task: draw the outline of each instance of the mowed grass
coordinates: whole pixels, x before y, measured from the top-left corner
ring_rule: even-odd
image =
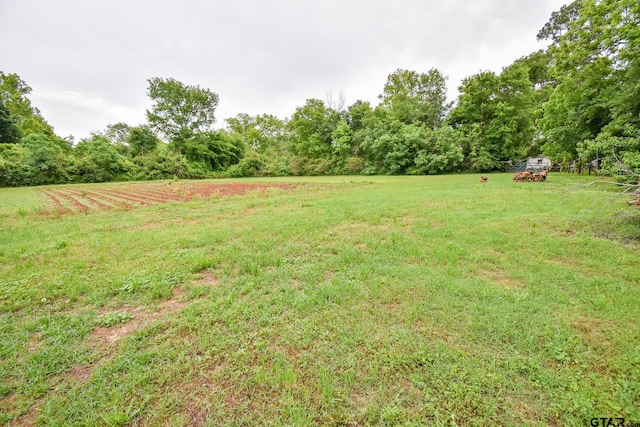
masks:
[[[126,209],[59,215],[41,213],[51,208],[35,188],[0,189],[0,422],[12,425],[247,425],[582,425],[593,417],[623,417],[628,421],[640,421],[640,289],[639,246],[635,241],[600,238],[613,210],[635,212],[601,186],[581,187],[593,178],[552,173],[546,183],[513,183],[510,174],[491,174],[487,183],[479,183],[479,176],[312,178],[271,181],[298,183],[294,188],[275,188],[233,197],[217,197]]]

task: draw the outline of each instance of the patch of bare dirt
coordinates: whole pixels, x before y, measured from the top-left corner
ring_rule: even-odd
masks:
[[[159,303],[155,311],[150,312],[142,307],[136,307],[132,308],[126,306],[114,312],[123,314],[128,313],[134,317],[127,322],[119,326],[103,327],[99,326],[93,332],[89,341],[94,343],[98,347],[104,347],[142,328],[155,319],[159,318],[174,312],[186,306],[189,302],[186,298],[185,286],[178,286],[174,290],[171,298]],[[212,272],[204,270],[201,274],[201,278],[193,283],[202,285],[215,286],[218,284],[218,280]]]
[[[179,310],[189,303],[183,299],[184,295],[184,290],[181,286],[174,290],[172,298],[158,304],[157,310],[150,312],[145,310],[141,307],[133,307],[135,308],[126,307],[120,310],[114,312],[123,314],[128,313],[134,317],[131,320],[118,326],[104,327],[100,326],[95,329],[89,340],[96,346],[101,348],[113,343],[122,338],[130,335],[137,330],[141,329],[155,319]]]
[[[483,270],[476,273],[478,277],[482,278],[486,280],[491,284],[507,289],[516,290],[522,290],[527,288],[527,286],[524,282],[508,277],[504,271],[487,270]]]
[[[605,320],[584,316],[580,316],[574,320],[571,324],[574,328],[581,332],[581,334],[587,342],[596,345],[601,348],[609,348],[612,344],[609,337],[615,330],[616,325]]]
[[[32,333],[29,337],[27,345],[28,351],[31,353],[35,352],[38,348],[39,347],[39,343],[40,333],[36,332],[37,333]]]
[[[65,188],[65,192],[41,190],[52,202],[56,211],[60,213],[74,213],[90,211],[105,210],[119,206],[128,208],[179,201],[188,201],[198,198],[225,197],[243,195],[252,192],[264,193],[273,188],[286,189],[296,188],[296,184],[288,183],[223,183],[201,182],[178,182],[166,183],[149,182],[145,183],[104,185],[92,187],[89,192],[85,186],[82,191],[71,186]],[[63,201],[71,205],[67,207]]]
[[[103,314],[110,313],[127,313],[133,316],[130,320],[117,326],[105,327],[100,326],[96,327],[88,339],[89,345],[96,351],[100,353],[99,359],[91,364],[87,365],[78,365],[63,374],[52,379],[51,384],[58,384],[64,381],[72,381],[80,384],[90,378],[95,368],[100,364],[107,363],[115,354],[109,350],[110,346],[122,338],[126,337],[148,325],[154,320],[177,311],[190,303],[186,298],[185,286],[178,286],[174,290],[171,298],[159,303],[154,311],[149,311],[142,307],[133,307],[125,306],[117,310],[104,310]],[[42,399],[33,404],[26,413],[11,422],[10,426],[31,426],[36,424],[38,414]],[[202,425],[206,418],[206,411],[194,404],[186,407],[190,425]],[[213,286],[218,285],[218,280],[212,272],[204,271],[200,279],[192,283],[204,285]],[[38,334],[34,334],[30,339],[28,345],[30,349],[36,349],[38,345]],[[15,395],[9,395],[2,399],[3,406],[8,406]]]
[[[218,284],[218,280],[212,273],[208,271],[203,271],[201,279],[194,283],[214,286]]]
[[[134,227],[130,228],[133,230],[144,230],[155,229],[160,227],[164,224],[161,222],[152,222],[144,224]]]

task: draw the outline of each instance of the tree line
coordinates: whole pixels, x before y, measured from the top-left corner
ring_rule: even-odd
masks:
[[[398,69],[388,76],[377,105],[359,100],[347,106],[342,99],[309,99],[284,120],[269,114],[253,116],[242,114],[226,119],[223,129],[215,129],[218,94],[204,87],[188,85],[171,78],[150,78],[147,93],[153,103],[146,115],[147,123],[136,126],[120,123],[110,125],[75,144],[72,138],[60,138],[29,100],[30,87],[15,74],[0,72],[0,185],[11,186],[60,183],[183,178],[343,174],[438,174],[465,171],[501,171],[509,161],[541,154],[566,165],[578,158],[585,163],[598,159],[604,171],[624,179],[637,178],[640,168],[640,4],[633,0],[577,0],[555,11],[536,37],[551,42],[548,48],[519,59],[498,73],[483,71],[464,79],[459,87],[459,95],[455,103],[447,103],[446,77],[435,67],[425,72]]]

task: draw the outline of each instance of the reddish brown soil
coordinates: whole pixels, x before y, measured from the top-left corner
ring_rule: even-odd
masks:
[[[85,212],[83,211],[88,211],[90,208],[75,198],[61,191],[57,190],[53,191],[56,197],[66,200],[71,203],[72,206],[74,211]]]
[[[41,190],[50,200],[52,200],[55,210],[61,213],[73,213],[73,211],[64,206],[56,196],[50,192],[49,191]]]
[[[129,203],[117,198],[111,197],[99,192],[89,191],[85,193],[97,199],[99,199],[105,203],[114,207],[123,207],[129,210],[133,206]]]
[[[76,191],[69,191],[69,193],[77,197],[81,197],[93,204],[97,206],[100,210],[105,210],[113,208],[113,206],[106,203],[93,197],[86,192],[84,194]]]
[[[270,188],[279,188],[286,189],[293,188],[295,184],[288,184],[266,183],[262,184],[242,183],[184,182],[170,183],[160,183],[151,182],[147,183],[126,184],[94,187],[89,191],[85,188],[81,190],[69,186],[63,190],[41,190],[53,203],[54,209],[60,213],[74,213],[95,210],[106,210],[117,207],[133,208],[131,207],[166,203],[172,201],[188,201],[197,198],[224,197],[243,195],[249,192],[263,192]],[[61,200],[66,201],[71,208],[65,206]]]

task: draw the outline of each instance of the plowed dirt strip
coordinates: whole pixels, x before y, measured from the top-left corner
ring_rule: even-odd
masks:
[[[74,213],[74,211],[63,204],[56,196],[56,195],[48,191],[44,190],[39,190],[44,194],[52,201],[56,211],[60,213]]]
[[[122,199],[127,201],[132,202],[137,205],[141,205],[145,206],[151,204],[149,201],[142,200],[138,198],[131,196],[131,193],[115,190],[109,190],[108,193],[110,196],[118,199]]]
[[[169,200],[174,200],[173,198],[169,198],[163,197],[152,196],[135,191],[129,191],[125,192],[116,190],[111,190],[108,194],[113,194],[119,197],[129,197],[129,198],[145,202],[154,203],[163,203]]]
[[[148,188],[142,188],[137,190],[145,195],[149,195],[153,197],[160,198],[166,201],[188,201],[193,199],[193,195],[192,195],[180,188],[168,189],[158,189],[156,190]]]
[[[109,196],[99,192],[90,191],[86,191],[85,193],[101,200],[103,200],[109,204],[113,205],[115,207],[121,207],[129,209],[134,206],[120,199]]]
[[[77,187],[71,186],[53,189],[39,190],[50,199],[57,212],[62,213],[74,213],[92,211],[108,210],[116,208],[130,209],[136,206],[144,206],[161,204],[173,201],[189,201],[195,198],[225,197],[245,194],[251,191],[262,192],[269,188],[276,187],[286,189],[296,187],[290,184],[215,183],[207,182],[173,182],[169,183],[146,183],[101,185]]]
[[[103,202],[89,195],[89,192],[82,192],[67,190],[67,192],[77,197],[82,197],[83,199],[88,201],[102,210],[106,210],[115,208],[116,206],[111,205]]]
[[[73,210],[79,212],[85,212],[90,210],[90,207],[79,201],[79,200],[63,191],[59,190],[55,190],[54,192],[56,196],[63,199],[67,201],[71,204]]]
[[[174,193],[169,192],[165,191],[158,191],[146,189],[142,190],[143,194],[166,200],[180,200],[180,196]]]

